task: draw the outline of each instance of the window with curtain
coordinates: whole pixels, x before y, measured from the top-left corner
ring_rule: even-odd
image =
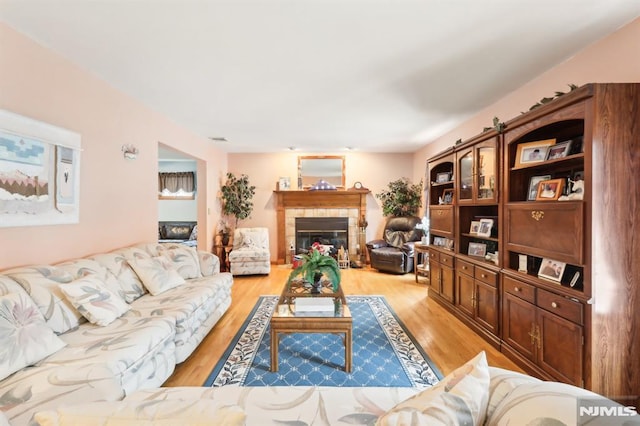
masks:
[[[196,186],[195,181],[195,172],[160,172],[158,177],[159,189],[159,199],[194,199],[195,197]]]

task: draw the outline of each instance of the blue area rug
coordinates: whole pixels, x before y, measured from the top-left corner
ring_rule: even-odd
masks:
[[[305,386],[312,385],[323,386],[429,387],[438,382],[442,375],[408,332],[382,296],[346,296],[353,318],[352,373],[344,372],[344,347],[341,334],[297,333],[281,336],[279,351],[279,372],[270,372],[270,343],[269,322],[278,300],[278,296],[262,296],[204,384],[209,387],[233,384],[243,386]]]

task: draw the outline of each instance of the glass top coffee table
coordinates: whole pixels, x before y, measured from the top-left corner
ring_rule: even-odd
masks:
[[[280,334],[297,333],[330,333],[344,335],[343,341],[345,348],[345,372],[351,372],[352,366],[352,327],[353,323],[351,314],[341,287],[334,293],[330,283],[324,283],[319,294],[312,294],[310,286],[300,281],[293,281],[290,287],[285,286],[281,295],[277,306],[270,321],[270,329],[271,345],[270,349],[271,361],[270,371],[274,372],[278,371],[278,351]],[[296,312],[295,305],[295,299],[301,297],[329,298],[333,299],[334,312]]]

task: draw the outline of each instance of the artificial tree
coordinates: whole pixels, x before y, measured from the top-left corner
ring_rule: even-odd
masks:
[[[235,217],[234,229],[237,228],[239,220],[243,220],[249,217],[253,209],[253,203],[252,199],[255,193],[255,186],[250,185],[248,176],[244,174],[237,178],[233,173],[228,172],[226,183],[221,187],[222,209],[223,214]]]
[[[394,216],[398,217],[411,216],[416,216],[421,205],[423,181],[417,184],[411,184],[407,178],[404,177],[389,183],[387,189],[382,191],[375,196],[382,201],[382,212],[384,216]]]

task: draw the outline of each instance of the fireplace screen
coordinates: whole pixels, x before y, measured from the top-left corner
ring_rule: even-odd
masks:
[[[296,235],[295,248],[296,254],[300,254],[307,253],[312,244],[316,242],[325,245],[332,246],[331,254],[336,253],[341,246],[348,251],[348,218],[336,217],[331,217],[327,218],[324,217],[320,218],[295,218],[295,237]]]

